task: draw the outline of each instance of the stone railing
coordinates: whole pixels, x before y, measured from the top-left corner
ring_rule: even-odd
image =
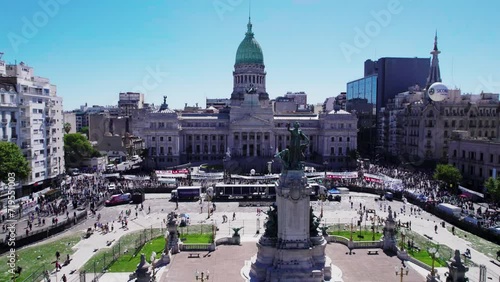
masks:
[[[237,241],[234,237],[223,237],[218,239],[217,239],[215,243],[216,246],[223,245],[239,245],[238,239]]]
[[[209,243],[211,244],[179,244],[179,250],[182,251],[214,251],[215,249],[215,244],[213,243]]]
[[[352,249],[369,248],[382,248],[383,244],[383,241],[350,241],[349,239],[342,236],[333,235],[324,236],[328,243],[332,242],[336,243],[340,243]]]

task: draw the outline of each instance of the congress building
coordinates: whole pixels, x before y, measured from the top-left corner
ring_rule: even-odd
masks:
[[[248,172],[253,169],[261,173],[268,173],[268,163],[273,162],[275,153],[286,148],[290,134],[287,129],[287,125],[299,122],[303,131],[309,138],[310,144],[305,153],[306,162],[321,169],[346,169],[355,165],[354,152],[357,147],[357,119],[354,115],[339,109],[324,113],[301,112],[285,114],[278,114],[273,111],[272,103],[266,90],[266,75],[263,52],[252,31],[252,25],[249,19],[245,37],[237,49],[233,75],[233,88],[228,106],[218,109],[212,107],[196,111],[181,111],[169,109],[165,98],[161,107],[155,109],[149,108],[138,109],[132,112],[131,121],[131,133],[144,139],[147,152],[145,161],[150,168],[163,169],[189,163],[194,164],[220,164],[243,173]],[[272,165],[276,170],[279,166]]]

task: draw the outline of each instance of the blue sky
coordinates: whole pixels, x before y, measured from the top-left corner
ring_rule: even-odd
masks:
[[[118,92],[144,90],[147,102],[158,104],[166,94],[171,108],[182,108],[184,103],[205,105],[205,98],[229,98],[232,90],[232,74],[236,50],[244,35],[248,18],[248,0],[165,0],[161,1],[87,0],[23,0],[2,2],[2,23],[0,27],[0,51],[7,62],[22,61],[35,68],[36,75],[50,78],[58,87],[58,94],[64,97],[64,110],[71,110],[85,103],[104,105],[117,104]],[[363,64],[365,60],[383,57],[430,57],[435,30],[438,29],[442,81],[450,87],[459,87],[464,92],[500,92],[500,68],[498,20],[499,1],[485,0],[476,3],[472,1],[394,0],[284,0],[276,1],[252,0],[252,20],[254,33],[263,50],[267,73],[267,89],[272,99],[289,91],[306,91],[309,103],[318,103],[345,90],[347,82],[363,76]],[[364,41],[357,40],[361,31],[365,37]]]

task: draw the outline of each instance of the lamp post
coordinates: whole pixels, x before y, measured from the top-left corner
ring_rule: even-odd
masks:
[[[354,240],[353,239],[352,237],[353,233],[353,220],[351,217],[350,235],[350,241]]]
[[[207,197],[207,212],[208,216],[207,219],[210,218],[210,206],[211,196],[209,195],[205,196]]]
[[[401,251],[404,251],[404,243],[406,234],[404,229],[401,229]]]
[[[209,280],[209,272],[207,269],[206,272],[201,271],[203,272],[200,273],[199,271],[196,271],[195,277],[197,281],[198,281],[198,280],[203,282]]]
[[[372,241],[375,241],[375,216],[372,221]]]
[[[403,263],[400,267],[396,266],[395,269],[396,276],[400,276],[400,281],[403,282],[403,276],[408,275],[409,269],[407,266],[404,266]]]
[[[324,202],[326,199],[326,195],[324,194],[320,194],[319,197],[320,202],[321,200],[321,205],[320,218],[323,218],[323,206]]]
[[[328,161],[325,160],[323,163],[324,167],[324,183],[326,186],[327,176],[327,169]]]
[[[438,248],[436,247],[432,247],[427,250],[429,254],[430,255],[432,260],[431,271],[431,277],[435,277],[436,275],[435,264],[435,260],[440,256],[438,252]]]

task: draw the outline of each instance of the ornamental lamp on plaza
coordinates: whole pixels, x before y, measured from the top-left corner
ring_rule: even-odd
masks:
[[[436,247],[431,247],[427,250],[432,260],[431,271],[430,275],[432,276],[430,277],[435,277],[436,275],[435,265],[435,261],[440,257],[440,254],[438,252],[438,248]]]
[[[403,282],[403,278],[405,275],[407,276],[409,272],[409,268],[406,266],[403,265],[403,264],[400,266],[396,266],[395,268],[395,272],[396,276],[400,276],[400,281]]]
[[[208,281],[209,279],[209,272],[207,269],[206,271],[202,271],[201,273],[198,271],[196,271],[195,276],[196,280],[199,281],[197,280],[204,282],[204,281]]]
[[[404,243],[406,234],[405,230],[401,228],[401,251],[404,251],[404,245],[405,247]]]
[[[320,218],[323,218],[323,209],[324,203],[327,198],[328,197],[324,194],[326,193],[319,193],[318,197],[320,201],[321,205],[320,216]]]

